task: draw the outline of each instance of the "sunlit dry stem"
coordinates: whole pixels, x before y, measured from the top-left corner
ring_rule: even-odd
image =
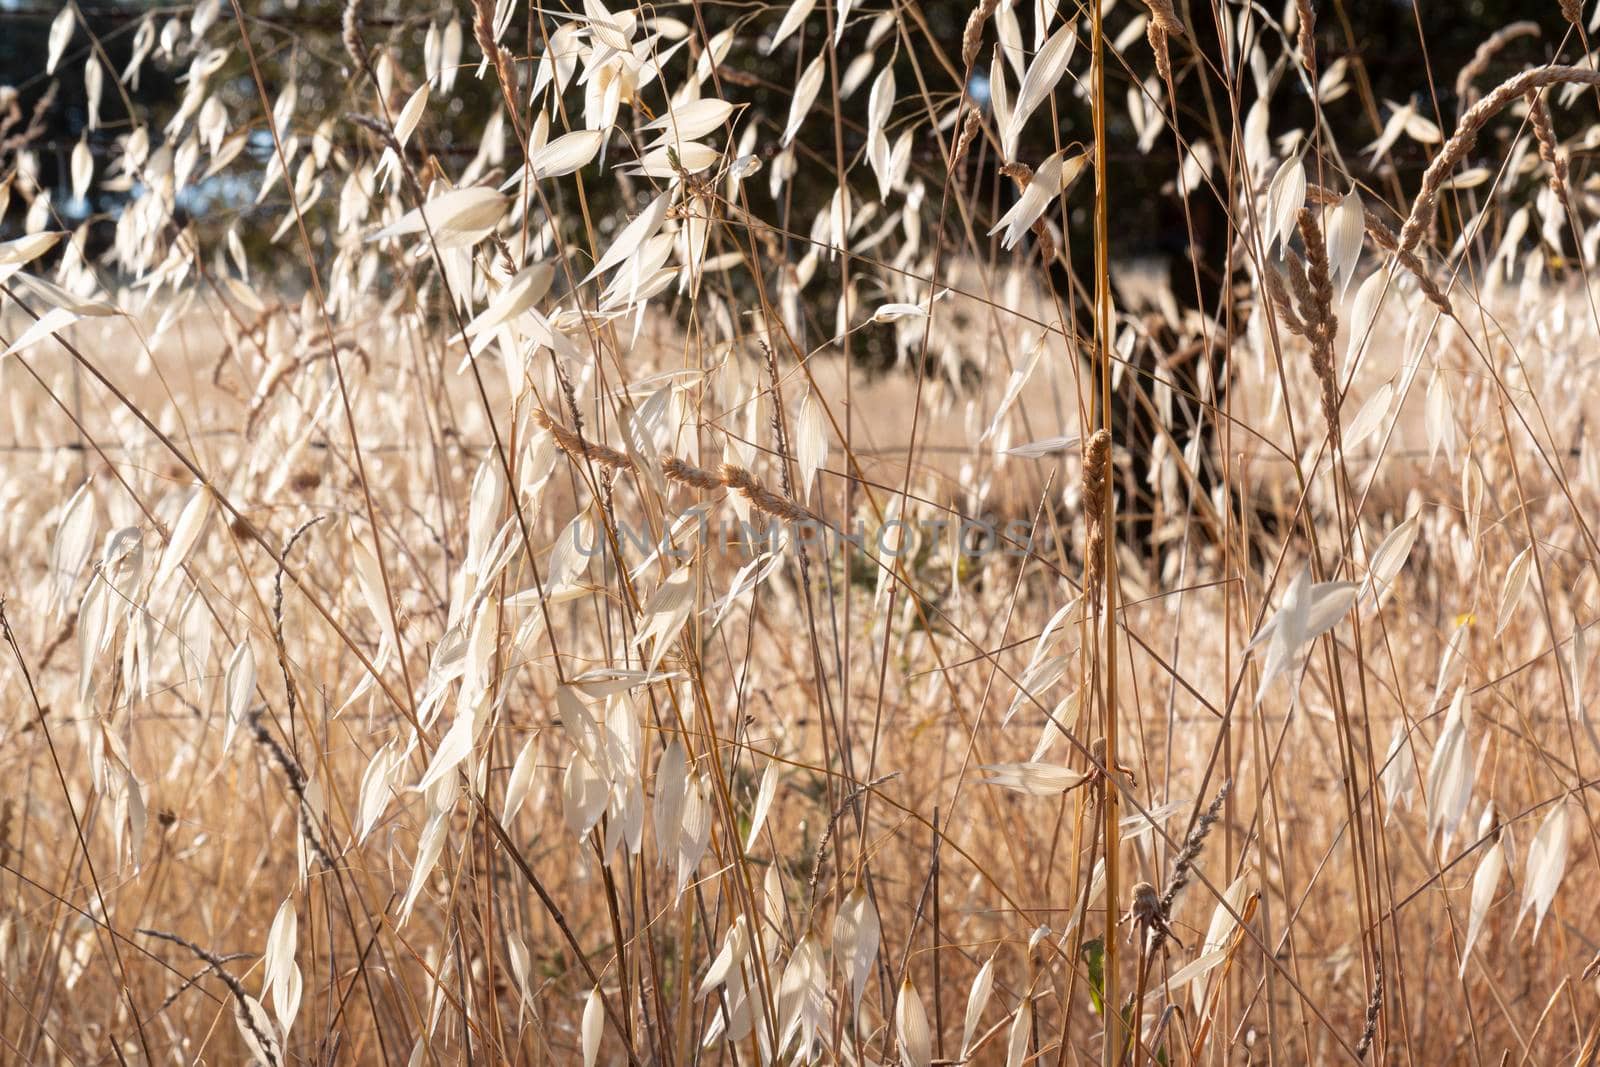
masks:
[[[1114,326],[1111,285],[1110,236],[1110,186],[1107,163],[1107,116],[1109,109],[1105,72],[1105,24],[1102,4],[1091,5],[1092,64],[1090,85],[1095,151],[1094,258],[1094,384],[1098,394],[1090,404],[1096,426],[1086,457],[1086,500],[1099,525],[1098,539],[1087,552],[1096,571],[1091,586],[1103,594],[1086,615],[1093,623],[1092,637],[1086,636],[1085,645],[1093,644],[1092,677],[1097,679],[1101,731],[1105,741],[1105,766],[1118,765],[1117,593],[1114,544],[1115,501],[1109,487],[1112,423]],[[1102,783],[1100,833],[1104,855],[1106,901],[1117,901],[1121,887],[1120,790],[1109,774]],[[1120,976],[1114,905],[1106,907],[1104,923],[1104,1001],[1111,1006],[1119,1004]],[[1102,1067],[1115,1067],[1120,1061],[1128,1029],[1113,1011],[1103,1031],[1101,1052]],[[1172,14],[1170,0],[1147,0],[1157,21],[1164,21],[1164,30],[1182,32]]]

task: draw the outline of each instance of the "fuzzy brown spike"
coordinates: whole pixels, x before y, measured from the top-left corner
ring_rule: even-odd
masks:
[[[1146,26],[1146,34],[1154,55],[1157,71],[1162,81],[1170,85],[1172,81],[1172,74],[1169,47],[1169,37],[1180,36],[1185,32],[1182,22],[1178,19],[1171,0],[1143,0],[1151,13]]]
[[[1549,184],[1565,211],[1571,209],[1568,191],[1568,164],[1565,156],[1561,154],[1549,112],[1538,91],[1530,91],[1527,95],[1530,124],[1534,131],[1541,159],[1552,167]]]
[[[1374,1041],[1383,1001],[1384,978],[1380,959],[1375,975],[1373,987],[1367,1005],[1364,1028],[1355,1050],[1358,1059],[1364,1060]]]
[[[533,412],[533,420],[549,432],[563,451],[572,456],[585,458],[608,468],[629,471],[635,471],[634,461],[622,452],[604,445],[588,441],[578,434],[557,422],[541,409]]]
[[[347,0],[341,16],[341,42],[356,68],[362,70],[366,68],[365,55],[362,47],[359,27],[360,21],[359,0]]]
[[[1279,322],[1294,335],[1302,337],[1307,336],[1307,328],[1298,315],[1283,275],[1270,267],[1264,267],[1261,273],[1263,286],[1277,313]]]
[[[977,109],[969,106],[966,110],[962,127],[952,157],[950,169],[952,174],[959,172],[975,139],[980,126],[980,115]]]
[[[1341,440],[1339,408],[1340,392],[1334,365],[1334,343],[1337,331],[1337,318],[1333,310],[1333,293],[1326,245],[1316,212],[1309,207],[1300,209],[1298,225],[1305,246],[1307,282],[1310,300],[1303,307],[1308,340],[1311,344],[1311,363],[1322,389],[1322,408],[1330,441],[1336,448]]]
[[[1089,439],[1085,448],[1082,499],[1087,530],[1085,553],[1084,590],[1092,605],[1098,606],[1103,600],[1105,538],[1106,534],[1103,521],[1106,494],[1109,490],[1109,475],[1112,437],[1109,430],[1103,428],[1096,431]]]
[[[714,490],[722,487],[722,483],[715,473],[705,469],[693,466],[674,456],[665,456],[661,464],[663,474],[670,480],[702,490]]]
[[[738,492],[759,510],[771,516],[793,522],[815,523],[820,521],[812,512],[796,503],[768,490],[748,469],[729,463],[724,463],[719,470],[722,484]]]
[[[1150,11],[1150,24],[1156,26],[1167,35],[1182,35],[1185,31],[1182,22],[1177,18],[1172,0],[1144,0],[1145,5]]]
[[[1317,72],[1315,41],[1316,14],[1310,0],[1297,0],[1296,6],[1298,25],[1297,41],[1303,62],[1312,79],[1316,80]]]
[[[982,0],[970,14],[964,29],[962,40],[962,64],[970,71],[974,65],[981,46],[984,26],[999,6],[998,0]]]
[[[767,489],[749,470],[727,462],[716,472],[694,466],[676,457],[668,455],[661,458],[661,472],[668,480],[702,490],[725,488],[738,492],[765,514],[788,521],[822,524],[823,520],[799,504]],[[533,412],[532,419],[552,435],[558,447],[570,456],[585,458],[607,469],[636,472],[637,466],[632,458],[614,448],[588,441],[556,421],[541,409]]]

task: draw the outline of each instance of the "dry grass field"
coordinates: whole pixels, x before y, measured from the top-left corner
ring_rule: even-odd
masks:
[[[1227,165],[1161,133],[1174,85],[1195,63],[1167,4],[1050,13],[1011,70],[1018,11],[986,2],[920,87],[852,68],[821,32],[852,5],[786,8],[811,30],[790,116],[742,113],[691,23],[591,1],[549,22],[546,50],[525,61],[496,44],[506,26],[488,3],[411,56],[349,21],[350,96],[365,149],[321,151],[288,104],[233,116],[206,102],[206,50],[258,48],[236,7],[207,4],[160,49],[193,70],[194,111],[153,143],[131,125],[120,165],[138,180],[103,256],[60,219],[21,163],[5,187],[30,204],[28,232],[0,247],[0,1062],[35,1064],[1030,1064],[1572,1064],[1600,1063],[1600,853],[1592,625],[1600,611],[1600,280],[1589,277],[1600,193],[1572,171],[1593,140],[1597,83],[1575,24],[1558,63],[1479,82],[1462,114],[1391,122],[1436,162],[1402,201],[1352,183],[1321,130],[1267,130],[1241,107]],[[1144,151],[1232,218],[1227,300],[1183,309],[1159,269],[1110,262],[1105,235],[1121,205],[1092,152],[1013,160],[1014,133],[1062,93],[1157,127]],[[237,237],[176,214],[178,191],[242,129],[258,132],[278,184],[261,224],[298,281],[253,274]],[[405,147],[460,76],[505,87],[504,120],[464,174]],[[1288,4],[1289,20],[1231,5],[1271,82],[1334,100],[1344,74],[1306,53],[1313,4]],[[813,225],[774,207],[795,145],[841,154],[840,191]],[[550,195],[619,180],[631,209],[602,232],[552,212]],[[849,91],[872,95],[863,151],[849,159],[825,119]],[[960,178],[967,156],[1027,189],[1000,218]],[[928,48],[915,19],[873,12],[877,47]],[[1137,66],[1147,99],[1107,96],[1103,63]],[[54,35],[68,64],[95,53],[69,6]],[[960,69],[985,68],[1010,96],[972,107]],[[1067,227],[1094,231],[1095,263],[1066,262]],[[908,165],[895,140],[913,129],[942,163]],[[869,373],[857,357],[870,338],[900,359]]]

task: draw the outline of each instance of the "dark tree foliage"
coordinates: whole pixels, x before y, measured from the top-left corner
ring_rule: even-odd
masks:
[[[1562,52],[1570,59],[1583,50],[1553,2],[1530,5],[1510,0],[1441,3],[1401,0],[1325,0],[1317,5],[1319,63],[1348,58],[1352,91],[1325,107],[1327,118],[1354,178],[1384,200],[1409,195],[1427,158],[1422,146],[1403,140],[1382,170],[1373,170],[1358,149],[1375,139],[1392,103],[1414,102],[1448,131],[1458,110],[1453,80],[1485,37],[1513,20],[1534,19],[1544,31],[1506,48],[1484,79],[1487,83]],[[0,0],[0,71],[10,72],[17,118],[6,136],[13,138],[31,124],[39,184],[49,189],[61,226],[114,217],[123,195],[99,185],[129,124],[122,93],[150,118],[153,143],[178,104],[188,58],[146,60],[137,87],[107,83],[103,128],[88,133],[82,69],[91,41],[80,25],[55,76],[44,73],[47,31],[59,7],[42,0]],[[1180,299],[1215,310],[1228,220],[1214,197],[1192,196],[1187,214],[1171,186],[1177,147],[1167,132],[1143,155],[1123,107],[1133,71],[1141,81],[1154,71],[1143,35],[1107,64],[1112,101],[1108,162],[1118,222],[1112,235],[1114,257],[1162,256],[1184,265],[1173,278]],[[339,39],[343,4],[325,0],[261,0],[241,5],[270,100],[292,79],[299,90],[296,125],[309,131],[330,118],[335,142],[352,150],[371,150],[377,142],[345,116],[370,107],[371,91],[361,84]],[[450,100],[435,100],[413,149],[420,160],[434,154],[448,173],[476,153],[475,135],[500,95],[488,79],[478,80],[468,3],[363,0],[362,37],[369,48],[385,46],[397,57],[396,106],[414,86],[428,24],[453,17],[467,29],[462,71]],[[253,195],[269,150],[259,93],[243,49],[235,44],[214,83],[233,117],[253,116],[258,138],[224,173],[185,193],[182,207],[213,222],[256,211],[275,219],[284,211],[282,189],[258,206]],[[895,66],[902,97],[925,76],[937,107],[948,109],[970,0],[933,0],[914,5],[874,51]],[[821,6],[804,29],[767,58],[751,47],[736,47],[721,71],[724,96],[749,104],[767,153],[775,148],[799,68],[823,42]],[[1178,5],[1192,36],[1173,42],[1180,135],[1187,141],[1207,139],[1230,122],[1212,8],[1186,0]],[[835,188],[830,94],[824,91],[801,139],[796,179],[785,193],[786,228],[802,235]],[[113,71],[122,71],[141,20],[187,19],[189,8],[88,0],[78,8]],[[649,9],[709,35],[731,26],[755,39],[774,30],[784,8],[704,0],[695,4],[660,4]],[[1082,103],[1059,91],[1057,132],[1035,116],[1019,156],[1040,159],[1057,143],[1089,140],[1089,115]],[[1015,191],[996,174],[993,154],[973,152],[965,177],[981,221],[1004,209]],[[893,120],[920,125],[912,166],[938,189],[944,180],[939,147],[923,115],[903,101]],[[530,74],[544,37],[522,4],[504,41]],[[69,157],[81,138],[95,151],[97,179],[86,204],[70,201]],[[1278,94],[1272,129],[1309,128],[1312,103],[1289,79]],[[846,100],[842,122],[845,158],[859,159],[867,94],[864,86]],[[1090,217],[1081,196],[1067,218],[1073,263],[1086,263]],[[878,7],[858,3],[841,50],[846,59],[858,55]],[[1108,16],[1108,33],[1116,34],[1142,7],[1125,0]],[[232,1],[223,3],[217,41],[238,40]],[[25,206],[15,197],[0,227],[14,233]],[[0,147],[0,176],[16,166],[15,144]],[[1025,40],[1032,41],[1031,4],[1017,4]],[[1246,109],[1254,96],[1248,72],[1241,72],[1239,101]],[[632,205],[602,202],[590,206],[602,218]],[[269,259],[286,276],[296,271],[297,256]],[[1198,293],[1189,267],[1192,236],[1201,270]],[[977,66],[986,72],[994,37],[992,27]],[[930,196],[924,210],[936,212],[939,198]]]

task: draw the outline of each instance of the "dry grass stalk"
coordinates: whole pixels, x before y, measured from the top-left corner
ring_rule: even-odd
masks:
[[[961,45],[962,63],[969,72],[973,67],[981,47],[984,27],[999,6],[999,0],[982,0],[970,14],[964,28]]]
[[[955,174],[959,173],[981,126],[981,116],[977,108],[969,105],[965,112],[961,128],[951,160],[950,173]]]
[[[1340,442],[1340,392],[1334,357],[1334,348],[1338,322],[1333,306],[1333,292],[1327,252],[1322,230],[1315,211],[1308,207],[1299,211],[1298,226],[1305,247],[1307,292],[1302,302],[1313,370],[1321,386],[1322,408],[1330,441],[1337,448]]]
[[[795,502],[769,490],[747,469],[731,463],[723,463],[719,469],[720,483],[738,492],[759,510],[771,516],[787,521],[799,523],[821,523],[820,519],[812,512]]]
[[[1472,59],[1459,71],[1455,84],[1455,91],[1462,111],[1468,108],[1479,98],[1473,83],[1485,73],[1497,54],[1520,37],[1539,36],[1542,32],[1538,23],[1531,21],[1520,21],[1511,23],[1499,29],[1479,45]]]
[[[1454,310],[1450,299],[1434,280],[1431,274],[1413,251],[1399,251],[1399,240],[1392,230],[1369,208],[1364,208],[1364,225],[1367,238],[1381,251],[1397,256],[1400,266],[1416,280],[1424,297],[1444,315],[1454,317]],[[1312,203],[1323,205],[1338,204],[1342,198],[1336,193],[1318,185],[1308,185],[1307,196]]]
[[[0,116],[0,161],[11,167],[14,157],[42,137],[48,128],[47,119],[56,102],[61,83],[52,81],[43,94],[35,101],[27,127],[12,132],[23,116],[17,91],[10,86],[0,86],[0,107],[5,110]]]
[[[1297,25],[1297,41],[1302,60],[1313,81],[1317,78],[1316,48],[1315,41],[1316,12],[1309,0],[1296,0]]]
[[[1473,148],[1478,134],[1491,118],[1515,100],[1539,89],[1558,84],[1600,85],[1600,71],[1570,66],[1547,66],[1529,70],[1515,76],[1498,86],[1463,115],[1455,131],[1425,171],[1420,190],[1401,229],[1399,247],[1403,252],[1412,250],[1431,226],[1437,211],[1438,197],[1446,178]]]
[[[236,1017],[240,1025],[250,1031],[258,1044],[261,1055],[265,1056],[269,1067],[277,1067],[278,1042],[258,1025],[257,1014],[259,1007],[239,979],[227,969],[226,963],[235,959],[242,958],[242,954],[218,955],[175,933],[148,928],[137,928],[136,933],[166,941],[182,946],[208,965],[208,969],[215,972],[234,999]]]
[[[1355,1049],[1358,1058],[1364,1059],[1371,1048],[1377,1033],[1377,1029],[1383,1003],[1384,978],[1382,965],[1380,960],[1374,975],[1374,981],[1365,1012],[1364,1027]]]
[[[309,779],[299,762],[273,737],[264,720],[263,709],[254,709],[246,720],[252,736],[282,772],[289,789],[296,799],[300,831],[309,850],[325,869],[333,866],[334,860],[317,826],[315,808],[307,791]],[[284,683],[289,722],[295,722],[298,705],[297,689],[289,668],[289,660],[283,627],[283,564],[303,536],[324,517],[319,514],[304,522],[291,533],[279,555],[279,564],[274,573],[272,614],[274,643],[281,675]]]
[[[1171,0],[1143,0],[1150,13],[1146,26],[1147,40],[1151,46],[1158,75],[1165,84],[1172,85],[1172,73],[1169,49],[1169,39],[1174,36],[1180,36],[1185,32],[1182,22],[1178,19]]]
[[[1159,910],[1164,922],[1170,920],[1177,899],[1192,877],[1195,863],[1201,854],[1207,837],[1220,817],[1223,805],[1231,791],[1233,782],[1231,778],[1224,781],[1207,810],[1199,816],[1186,836],[1178,853],[1174,859],[1172,871],[1161,894]]]
[[[661,458],[661,472],[671,481],[701,490],[732,489],[748,500],[761,512],[786,521],[824,524],[822,520],[807,508],[768,489],[748,469],[726,462],[715,472],[692,465],[674,456],[666,455]],[[632,458],[614,448],[589,441],[557,422],[541,409],[533,413],[534,421],[550,433],[562,451],[573,457],[584,458],[610,470],[637,473],[637,466]]]
[[[1103,600],[1105,542],[1106,534],[1103,523],[1105,496],[1109,489],[1109,479],[1112,437],[1109,430],[1103,428],[1096,431],[1089,439],[1085,448],[1083,472],[1082,504],[1087,530],[1085,553],[1084,591],[1091,604],[1097,607]]]
[[[1549,112],[1539,92],[1532,89],[1527,95],[1530,124],[1534,131],[1541,159],[1551,167],[1549,185],[1564,209],[1570,211],[1571,207],[1568,190],[1569,172],[1567,159],[1560,151]]]

